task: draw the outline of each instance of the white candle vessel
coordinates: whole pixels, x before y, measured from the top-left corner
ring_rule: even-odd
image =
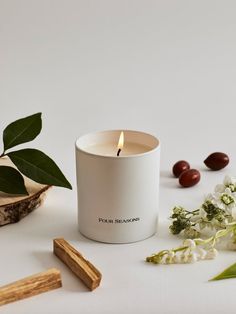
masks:
[[[156,233],[158,214],[159,173],[160,151],[160,141],[153,136],[142,132],[126,130],[113,130],[92,133],[80,137],[76,142],[76,163],[78,198],[78,215],[79,229],[82,234],[91,239],[98,241],[110,243],[125,243],[138,241],[149,237]]]

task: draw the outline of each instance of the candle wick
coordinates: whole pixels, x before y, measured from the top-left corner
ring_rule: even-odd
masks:
[[[121,148],[119,148],[117,152],[117,156],[119,156],[121,152]]]

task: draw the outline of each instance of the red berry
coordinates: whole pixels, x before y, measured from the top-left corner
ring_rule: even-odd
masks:
[[[174,176],[178,178],[181,174],[183,172],[191,168],[190,167],[190,166],[188,162],[183,160],[179,160],[181,161],[176,162],[173,167],[172,171],[174,175]]]
[[[179,178],[179,184],[184,187],[191,187],[197,184],[200,180],[200,172],[198,170],[194,169],[190,169],[183,172],[182,173]]]
[[[215,153],[210,154],[205,160],[204,162],[207,167],[213,170],[220,170],[227,166],[229,162],[229,156],[224,153],[219,152],[215,152]]]

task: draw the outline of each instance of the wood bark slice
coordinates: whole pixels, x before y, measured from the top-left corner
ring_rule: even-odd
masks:
[[[25,184],[27,190],[30,195],[13,195],[0,192],[0,226],[8,224],[17,222],[26,216],[30,213],[35,209],[40,206],[45,196],[45,192],[49,189],[50,185],[44,185],[37,183],[30,179],[24,176]],[[0,158],[0,165],[11,166],[16,168],[7,156],[3,158]]]

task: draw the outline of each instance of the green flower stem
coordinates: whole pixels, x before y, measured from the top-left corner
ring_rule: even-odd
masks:
[[[189,247],[185,246],[181,246],[183,247],[179,247],[171,250],[163,250],[150,256],[146,258],[146,262],[151,262],[157,264],[159,260],[160,261],[162,257],[170,252],[174,252],[174,253],[186,250]]]
[[[176,253],[177,252],[186,250],[188,247],[187,246],[184,246],[171,250]]]
[[[229,228],[228,228],[217,231],[215,235],[208,239],[207,240],[209,241],[204,243],[207,244],[207,243],[212,241],[214,246],[216,241],[216,240],[220,238],[224,237],[233,231],[236,230],[236,223],[235,223]]]

